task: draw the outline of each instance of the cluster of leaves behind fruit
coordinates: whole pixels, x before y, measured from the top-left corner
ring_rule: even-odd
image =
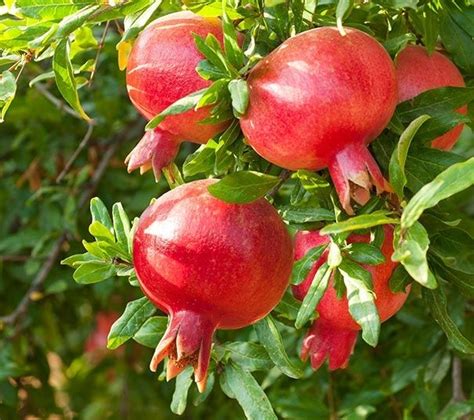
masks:
[[[398,107],[389,128],[373,146],[374,154],[389,175],[401,207],[396,211],[383,200],[375,198],[357,212],[356,217],[347,220],[341,212],[326,176],[305,171],[289,174],[261,159],[244,142],[236,120],[218,137],[188,156],[182,168],[172,165],[166,170],[171,186],[205,176],[224,177],[212,189],[213,194],[227,201],[243,203],[265,196],[273,202],[292,229],[317,228],[328,223],[323,232],[331,235],[330,257],[317,273],[311,289],[301,307],[288,293],[273,314],[255,326],[258,341],[225,343],[214,346],[213,360],[219,367],[221,387],[227,395],[238,400],[249,417],[271,416],[273,411],[261,388],[249,372],[274,366],[293,379],[301,376],[301,366],[286,354],[280,334],[281,326],[301,328],[314,318],[314,310],[327,285],[330,274],[334,272],[338,294],[348,291],[351,314],[362,324],[364,340],[375,346],[379,332],[379,319],[374,305],[370,275],[360,264],[380,263],[380,226],[387,223],[397,225],[394,258],[402,263],[391,281],[392,290],[400,290],[413,280],[424,286],[423,297],[454,348],[465,353],[473,353],[473,346],[461,333],[448,314],[444,290],[451,284],[470,297],[474,292],[469,277],[474,271],[469,261],[472,239],[436,204],[473,184],[473,160],[465,161],[459,156],[425,147],[430,140],[460,123],[472,123],[471,118],[453,112],[461,106],[474,100],[474,87],[441,89],[426,93]],[[151,121],[146,128],[151,129],[167,116],[208,105],[214,106],[208,123],[240,117],[248,106],[248,91],[245,76],[254,63],[290,36],[315,26],[333,25],[342,20],[380,37],[392,56],[407,43],[418,38],[432,51],[440,35],[445,47],[462,69],[472,75],[474,54],[462,54],[473,49],[468,23],[460,8],[428,2],[418,9],[415,1],[397,2],[379,1],[354,7],[354,2],[342,1],[324,5],[295,1],[289,7],[286,3],[238,5],[204,1],[189,7],[203,15],[222,16],[225,37],[224,50],[214,37],[196,38],[196,45],[205,57],[196,70],[202,77],[213,82],[209,88],[181,99]],[[94,39],[89,26],[125,16],[125,29],[118,44],[119,62],[123,68],[132,39],[159,11],[160,3],[142,0],[111,6],[92,4],[80,9],[69,3],[55,9],[54,13],[39,11],[31,1],[19,0],[15,4],[27,19],[37,20],[36,26],[19,20],[13,23],[17,29],[27,28],[22,37],[11,37],[11,27],[0,35],[0,41],[11,54],[2,56],[2,64],[13,64],[2,75],[0,86],[2,119],[15,95],[17,77],[34,52],[34,61],[52,60],[52,70],[31,81],[31,85],[55,77],[57,88],[72,108],[85,119],[89,119],[81,105],[78,92],[82,85],[80,73],[93,71],[91,63],[72,64],[72,60],[81,46]],[[63,261],[75,268],[74,279],[81,283],[93,283],[117,276],[127,276],[132,287],[138,285],[131,263],[130,245],[133,229],[121,205],[113,205],[112,219],[99,199],[91,201],[92,223],[89,230],[96,240],[83,245],[88,252]],[[166,318],[154,315],[156,309],[144,298],[130,302],[110,333],[109,347],[114,348],[131,338],[147,346],[154,347],[165,328]],[[190,383],[190,370],[178,377],[172,408],[174,412],[183,412]],[[292,276],[292,284],[300,283],[323,250],[318,247],[296,264]],[[372,231],[372,243],[347,245],[345,241],[350,232]],[[244,51],[237,43],[234,21],[249,37]],[[390,31],[386,22],[382,10],[392,19]],[[216,378],[212,373],[205,399]],[[11,23],[2,20],[0,27]],[[452,248],[465,250],[454,253]]]

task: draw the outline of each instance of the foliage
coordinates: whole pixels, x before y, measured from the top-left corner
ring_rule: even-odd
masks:
[[[473,125],[474,77],[473,6],[461,1],[421,0],[328,1],[194,0],[179,1],[6,0],[0,8],[0,101],[2,128],[0,215],[0,418],[52,416],[94,418],[173,417],[169,412],[200,418],[378,418],[460,418],[474,410],[473,383],[464,383],[466,395],[459,391],[460,377],[471,378],[474,329],[472,320],[474,225],[473,219],[474,147]],[[291,230],[324,228],[331,240],[328,246],[317,247],[294,265],[291,284],[300,284],[322,252],[328,251],[328,262],[319,269],[304,302],[297,302],[288,292],[272,314],[251,327],[237,331],[220,331],[213,349],[211,373],[205,393],[197,394],[188,368],[172,383],[164,383],[165,371],[155,375],[147,371],[147,363],[166,326],[166,320],[140,292],[130,256],[133,221],[153,199],[178,183],[206,177],[222,178],[210,191],[225,201],[245,203],[264,196],[274,204]],[[432,50],[442,46],[462,71],[468,87],[431,90],[399,105],[389,126],[370,148],[395,190],[391,197],[374,197],[350,219],[341,212],[326,172],[299,171],[290,173],[263,160],[245,143],[237,121],[246,112],[249,94],[245,76],[258,61],[286,39],[312,27],[343,24],[361,29],[375,36],[393,56],[409,42],[419,41]],[[213,36],[194,40],[204,57],[196,71],[212,85],[179,100],[148,123],[148,130],[170,115],[209,105],[213,108],[210,121],[234,119],[227,130],[198,148],[184,143],[176,161],[158,184],[151,175],[127,174],[122,162],[145,127],[126,97],[123,71],[135,36],[154,18],[183,8],[222,19],[225,36],[223,49]],[[296,358],[305,326],[311,319],[333,272],[339,295],[348,292],[351,313],[363,330],[361,341],[347,371],[314,373]],[[396,224],[394,260],[401,262],[391,280],[392,290],[401,290],[412,283],[412,294],[400,314],[380,328],[369,274],[360,264],[377,264],[384,260],[379,248],[384,224]],[[83,345],[95,326],[96,312],[123,312],[109,332],[108,348],[121,350],[86,353]],[[428,148],[429,141],[461,123],[467,124],[453,153]],[[347,244],[351,232],[371,232],[371,244]],[[468,103],[469,115],[456,114],[455,110]],[[236,30],[245,35],[244,46],[238,46]],[[92,195],[102,197],[90,200],[91,224],[86,208]]]

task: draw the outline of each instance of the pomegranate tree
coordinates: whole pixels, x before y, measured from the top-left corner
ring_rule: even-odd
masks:
[[[305,169],[316,170],[328,168],[343,207],[348,213],[352,213],[350,198],[363,205],[370,196],[369,190],[374,184],[378,193],[390,189],[375,161],[367,149],[367,145],[377,137],[388,123],[394,111],[397,101],[397,90],[395,70],[389,55],[375,39],[365,33],[355,29],[347,29],[343,37],[335,27],[322,27],[305,32],[289,39],[256,65],[249,75],[250,103],[247,113],[241,120],[242,129],[249,143],[261,156],[275,164],[291,170]]]
[[[395,61],[398,81],[399,103],[408,100],[428,90],[445,87],[464,87],[465,85],[463,78],[460,72],[451,60],[444,55],[438,52],[429,53],[424,47],[416,45],[409,45],[398,54]],[[454,146],[462,131],[464,125],[460,124],[451,130],[432,141],[431,145],[436,148],[444,150],[449,150]],[[462,114],[467,114],[467,106],[464,106],[457,110]]]
[[[317,307],[318,318],[311,326],[303,342],[301,357],[304,361],[310,356],[311,365],[316,371],[327,358],[331,370],[347,367],[349,359],[355,345],[360,327],[354,320],[349,311],[347,296],[338,299],[334,285],[334,278],[332,277],[326,290]],[[409,293],[409,289],[403,293],[394,293],[390,290],[389,283],[390,278],[397,264],[391,261],[391,256],[393,252],[393,227],[386,225],[384,229],[384,240],[380,250],[385,258],[384,262],[375,266],[367,265],[362,266],[372,275],[373,289],[376,297],[375,302],[381,323],[396,313],[402,307]],[[299,259],[304,257],[306,253],[315,247],[329,243],[329,237],[316,231],[299,231],[295,239],[295,258]],[[301,301],[307,293],[318,268],[327,261],[328,256],[326,251],[314,265],[305,280],[300,284],[293,287],[294,296]],[[352,234],[348,239],[348,243],[369,243],[370,235],[360,235]]]
[[[204,58],[195,45],[194,34],[204,38],[209,34],[213,34],[221,43],[223,38],[220,21],[216,18],[205,18],[186,11],[171,14],[156,20],[145,29],[136,40],[129,57],[126,77],[128,94],[133,104],[146,118],[151,119],[176,101],[189,94],[210,86],[211,82],[201,78],[196,71],[197,64]],[[209,106],[177,115],[169,116],[152,131],[147,131],[139,143],[126,159],[129,172],[141,166],[142,173],[152,167],[158,178],[161,169],[173,160],[182,141],[189,141],[202,144],[225,128],[227,123],[205,124],[199,122],[209,117]]]
[[[161,360],[167,356],[167,379],[174,377],[188,365],[193,365],[198,389],[205,390],[212,338],[216,329],[238,329],[256,322],[270,312],[281,298],[288,284],[293,258],[291,238],[277,212],[266,200],[261,199],[249,204],[229,204],[211,196],[207,189],[213,180],[202,180],[183,185],[163,195],[142,214],[133,241],[133,261],[142,290],[158,308],[169,314],[170,320],[167,330],[157,347],[150,365],[151,370],[155,371]]]

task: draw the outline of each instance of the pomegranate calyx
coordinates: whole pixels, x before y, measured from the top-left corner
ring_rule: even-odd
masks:
[[[157,181],[160,177],[162,168],[171,163],[174,159],[177,153],[179,145],[179,141],[170,133],[158,127],[151,131],[146,131],[144,135],[125,160],[127,167],[129,173],[140,167],[140,173],[142,174],[152,168]]]
[[[203,316],[191,311],[184,310],[178,312],[172,313],[167,329],[164,335],[156,348],[150,364],[150,370],[155,372],[160,362],[166,357],[168,357],[166,377],[168,381],[176,376],[188,366],[191,365],[194,370],[195,381],[200,392],[204,392],[206,387],[208,370],[210,359],[212,340],[216,326]]]
[[[319,318],[312,325],[305,337],[303,343],[300,356],[303,361],[306,361],[309,357],[313,370],[318,370],[327,358],[329,362],[329,369],[333,370],[346,368],[356,343],[358,332],[350,329],[342,329],[334,326],[323,319]]]
[[[345,211],[350,215],[354,214],[351,204],[351,199],[361,205],[365,205],[370,198],[370,191],[374,185],[378,195],[385,191],[389,192],[393,190],[383,176],[376,162],[365,145],[361,145],[352,143],[336,154],[328,166],[330,174],[335,186],[341,204]]]

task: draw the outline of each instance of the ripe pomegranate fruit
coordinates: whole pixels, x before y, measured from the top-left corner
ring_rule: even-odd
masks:
[[[463,78],[460,72],[451,60],[439,52],[433,52],[431,55],[424,47],[416,45],[409,45],[397,55],[395,62],[398,80],[399,96],[399,103],[408,100],[428,90],[444,87],[464,87],[465,85]],[[463,129],[463,124],[461,124],[432,141],[431,146],[443,150],[449,150],[453,147],[460,135]],[[464,106],[457,110],[461,114],[467,114],[467,106]]]
[[[168,355],[167,378],[172,379],[188,365],[194,366],[195,378],[200,391],[205,390],[213,334],[216,329],[238,329],[256,322],[270,312],[281,298],[287,286],[292,267],[293,251],[291,239],[276,210],[264,198],[244,205],[226,203],[210,195],[207,189],[214,180],[202,180],[183,185],[163,195],[144,212],[139,221],[133,244],[133,261],[142,290],[158,308],[169,314],[170,320],[167,330],[157,347],[149,367],[153,372],[164,357]]]
[[[348,213],[352,213],[350,198],[363,205],[369,198],[369,190],[374,184],[379,193],[390,188],[366,146],[378,136],[390,120],[397,102],[397,91],[395,69],[389,55],[374,38],[356,29],[346,29],[347,34],[343,37],[335,27],[322,27],[305,32],[289,39],[256,65],[249,75],[250,98],[248,111],[241,121],[243,131],[250,145],[263,157],[273,163],[291,170],[305,169],[316,170],[328,168],[343,207]]]
[[[327,358],[330,370],[347,367],[349,359],[355,345],[360,326],[354,321],[349,312],[347,297],[338,298],[331,278],[327,289],[317,307],[319,318],[313,323],[304,339],[301,354],[302,361],[310,357],[312,369],[317,370]],[[384,262],[375,266],[368,265],[363,267],[371,273],[374,290],[376,297],[375,303],[382,322],[394,315],[402,307],[409,293],[409,289],[404,293],[392,293],[389,286],[390,277],[397,264],[391,261],[391,256],[393,252],[393,226],[384,226],[384,239],[381,250],[385,258]],[[295,238],[295,258],[300,259],[310,250],[317,246],[329,243],[329,237],[325,235],[320,235],[318,231],[300,231]],[[293,293],[296,298],[302,300],[305,296],[318,269],[327,259],[327,252],[325,252],[314,265],[307,277],[301,284],[293,287]],[[348,237],[348,243],[369,242],[369,235],[358,235],[354,234]]]
[[[197,64],[204,59],[203,55],[197,50],[193,36],[195,34],[204,38],[211,33],[222,43],[223,36],[220,21],[216,18],[205,18],[188,11],[171,14],[157,19],[140,34],[133,47],[129,57],[126,77],[128,94],[133,104],[147,119],[151,119],[179,99],[189,94],[209,86],[212,83],[201,78],[196,71]],[[169,164],[173,160],[182,141],[188,141],[203,144],[226,127],[227,123],[211,124],[200,124],[201,120],[209,117],[210,107],[205,107],[196,111],[191,110],[182,114],[167,117],[156,129],[147,132],[126,160],[129,172],[139,167],[143,172],[153,167],[155,176],[159,177],[161,168]]]

